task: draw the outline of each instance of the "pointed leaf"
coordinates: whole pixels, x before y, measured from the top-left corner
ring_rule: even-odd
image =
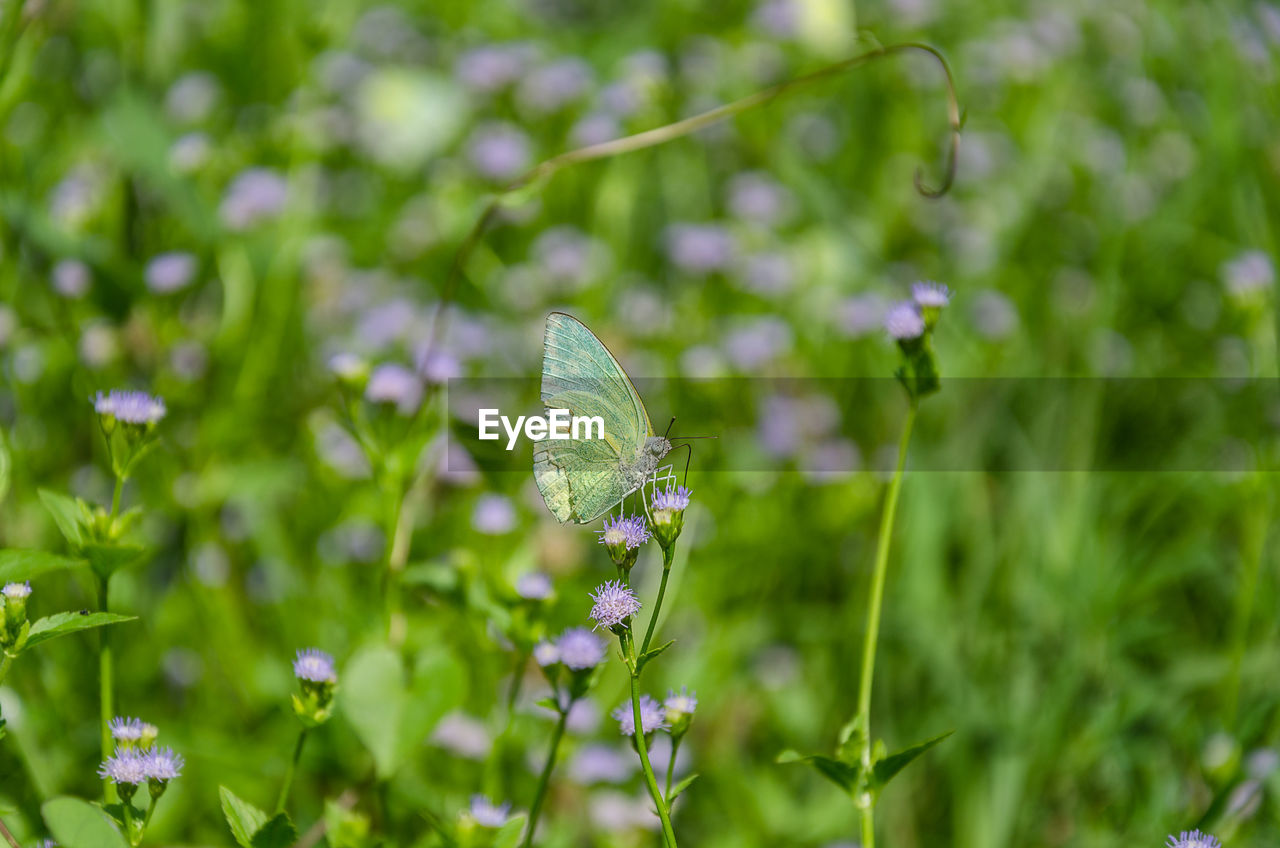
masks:
[[[331,848],[364,848],[369,842],[370,822],[368,816],[345,807],[341,803],[330,800],[325,803],[324,819],[326,826],[325,838]]]
[[[858,766],[845,763],[835,759],[819,755],[802,755],[792,750],[788,750],[780,754],[777,758],[778,763],[793,763],[802,762],[810,764],[824,776],[847,792],[852,793],[858,786],[861,770]]]
[[[123,835],[103,810],[78,798],[62,797],[53,799],[42,806],[41,811],[46,824],[54,837],[63,848],[127,848],[127,843]]]
[[[267,823],[268,817],[264,811],[238,797],[224,786],[220,786],[219,792],[224,816],[237,843],[244,848],[254,848],[253,837]]]
[[[671,640],[655,648],[650,649],[640,656],[637,662],[637,670],[641,669],[651,660],[659,656],[674,644],[676,640]]]
[[[701,776],[697,772],[685,778],[675,785],[666,799],[668,807],[687,789]]]
[[[25,647],[29,648],[57,637],[84,630],[136,620],[136,617],[112,613],[93,613],[65,612],[38,619],[32,625]]]
[[[38,496],[53,518],[62,535],[73,549],[77,549],[83,545],[87,538],[84,529],[85,511],[81,502],[69,496],[45,489],[38,489]]]
[[[47,573],[83,566],[83,561],[38,550],[6,549],[0,551],[0,583],[21,582],[33,579]]]
[[[351,659],[343,673],[339,695],[343,712],[363,744],[373,756],[379,778],[389,777],[400,765],[401,743],[401,727],[408,699],[403,669],[399,653],[385,646],[375,646],[361,650]]]
[[[142,546],[130,544],[116,544],[90,543],[81,547],[80,551],[95,573],[104,579],[108,578],[120,568],[131,564],[141,558],[145,551]]]
[[[493,840],[493,848],[517,848],[524,830],[526,817],[522,815],[518,815],[507,821],[496,833]]]
[[[947,732],[917,745],[884,758],[876,762],[872,769],[871,781],[873,790],[879,792],[890,780],[915,759],[951,735],[954,731]]]
[[[279,813],[264,824],[253,836],[251,843],[252,848],[288,848],[297,841],[298,835],[296,828],[286,813]]]

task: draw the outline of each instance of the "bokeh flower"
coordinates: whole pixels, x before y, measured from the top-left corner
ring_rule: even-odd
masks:
[[[98,392],[93,400],[95,410],[100,416],[107,417],[129,424],[142,426],[154,424],[163,419],[167,411],[164,401],[160,398],[141,391],[114,389],[105,394]]]
[[[544,600],[550,597],[553,591],[552,581],[547,575],[541,572],[532,572],[521,575],[517,580],[515,587],[517,594],[522,598],[528,600]]]
[[[274,218],[283,210],[288,196],[288,184],[277,172],[269,168],[255,167],[243,171],[233,179],[226,190],[220,208],[220,215],[225,225],[234,230],[246,230],[257,224]]]
[[[594,620],[597,628],[612,629],[625,626],[631,617],[640,610],[641,604],[635,594],[620,580],[606,582],[598,587],[591,597],[594,603],[589,616]]]
[[[540,667],[545,668],[555,665],[560,662],[560,652],[558,647],[555,643],[547,641],[542,641],[535,645],[532,651],[532,656],[534,660]]]
[[[951,295],[950,289],[946,285],[930,281],[920,281],[913,284],[911,288],[912,298],[916,305],[923,309],[936,308],[941,309],[949,304]]]
[[[577,672],[594,668],[605,659],[605,644],[590,630],[580,627],[567,629],[557,640],[556,645],[560,660],[569,668]]]
[[[194,278],[197,266],[196,258],[190,253],[175,251],[157,255],[148,262],[144,275],[147,286],[151,291],[162,294],[176,292],[188,286]]]
[[[925,333],[925,322],[915,304],[911,302],[901,302],[892,306],[885,315],[884,320],[885,329],[892,338],[899,341],[917,339]]]
[[[474,795],[471,799],[469,811],[475,822],[483,827],[492,828],[500,828],[509,820],[511,806],[509,802],[496,804],[487,797],[482,795]]]
[[[374,368],[369,377],[365,390],[365,396],[370,402],[393,404],[400,415],[407,416],[412,414],[419,408],[425,391],[421,380],[411,369],[396,363],[384,363]]]
[[[332,684],[337,682],[337,673],[333,657],[327,653],[315,648],[310,648],[297,651],[293,667],[295,675],[299,680],[317,683],[327,683]]]
[[[666,720],[666,713],[662,704],[647,695],[641,695],[639,700],[642,731],[646,735],[660,729],[665,729],[669,726]],[[626,736],[635,736],[635,725],[633,704],[628,701],[615,709],[611,715],[619,722],[620,732]]]

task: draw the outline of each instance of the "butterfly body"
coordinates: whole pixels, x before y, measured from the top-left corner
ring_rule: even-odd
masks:
[[[541,399],[546,409],[566,409],[574,416],[599,417],[604,423],[602,439],[548,439],[537,443],[534,452],[534,478],[549,509],[561,523],[589,523],[618,504],[650,480],[671,448],[669,440],[655,434],[644,404],[622,367],[602,343],[578,320],[561,312],[548,315],[545,333]]]

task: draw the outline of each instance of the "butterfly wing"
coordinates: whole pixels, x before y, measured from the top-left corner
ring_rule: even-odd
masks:
[[[587,327],[564,313],[550,313],[545,330],[541,400],[548,409],[567,409],[572,416],[598,417],[604,421],[604,439],[563,440],[549,439],[537,443],[534,452],[535,480],[549,508],[560,522],[588,523],[607,511],[631,492],[621,467],[624,458],[632,462],[652,433],[651,423],[640,397],[620,364]]]

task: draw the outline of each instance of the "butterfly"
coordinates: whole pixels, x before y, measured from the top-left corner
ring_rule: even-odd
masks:
[[[541,399],[546,409],[566,409],[574,416],[597,416],[604,421],[603,439],[546,439],[536,443],[534,451],[534,476],[545,503],[560,523],[588,523],[604,514],[655,477],[663,458],[673,449],[667,437],[656,435],[643,402],[621,365],[600,340],[581,322],[565,313],[553,312],[548,316],[545,328]]]

